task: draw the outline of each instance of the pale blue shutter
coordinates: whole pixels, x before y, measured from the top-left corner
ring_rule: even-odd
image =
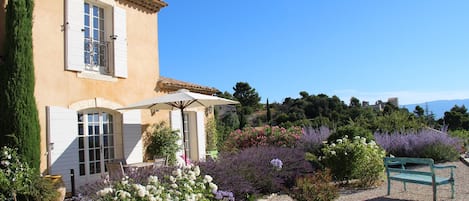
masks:
[[[205,113],[200,111],[198,111],[196,115],[197,129],[197,136],[198,152],[199,156],[198,157],[199,160],[204,159],[205,159],[206,153],[206,139],[205,120]]]
[[[50,163],[49,166],[49,173],[52,174],[62,175],[62,179],[66,185],[67,190],[71,189],[70,169],[74,169],[75,175],[79,174],[78,166],[79,168],[78,153],[78,143],[77,139],[78,133],[78,126],[77,113],[76,111],[60,107],[48,106],[46,109],[47,121],[48,143],[48,147]]]
[[[77,71],[83,71],[85,66],[84,61],[84,34],[83,30],[84,26],[84,0],[67,0],[66,3],[65,14],[66,12],[65,35],[65,61],[66,59],[65,68],[66,70]]]
[[[127,25],[126,16],[126,11],[123,9],[115,6],[113,15],[114,17],[113,21],[114,35],[117,36],[114,42],[114,73],[116,77],[128,78],[127,61],[127,30],[126,23]]]
[[[141,121],[141,114],[140,110],[130,110],[123,113],[123,138],[124,156],[127,163],[134,163],[143,161],[143,150],[142,138]]]

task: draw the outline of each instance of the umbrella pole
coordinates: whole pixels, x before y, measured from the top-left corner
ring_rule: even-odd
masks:
[[[188,157],[186,149],[185,128],[185,121],[184,112],[184,108],[181,108],[180,111],[181,111],[182,127],[182,133],[183,139],[182,148],[183,146],[184,159],[183,157],[185,165],[187,165],[187,157]]]

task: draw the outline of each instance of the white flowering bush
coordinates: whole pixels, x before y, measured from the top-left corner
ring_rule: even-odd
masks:
[[[361,184],[365,186],[373,185],[382,176],[384,169],[383,159],[385,156],[385,151],[381,148],[372,140],[367,143],[367,138],[356,136],[350,141],[346,135],[341,139],[338,139],[334,142],[327,144],[322,150],[323,156],[320,158],[325,167],[330,169],[334,179],[341,181],[347,181],[351,179],[359,179]]]
[[[27,163],[21,160],[20,156],[18,154],[16,149],[4,146],[5,147],[0,148],[0,200],[41,200],[43,201],[56,200],[58,195],[52,182],[42,177],[34,171],[34,169],[29,167]]]
[[[191,167],[185,167],[176,169],[162,181],[156,176],[149,176],[146,184],[142,184],[136,183],[127,177],[120,181],[113,184],[113,186],[105,188],[97,192],[98,200],[105,201],[117,200],[128,201],[204,201],[213,200],[215,194],[218,190],[217,185],[212,182],[213,180],[211,176],[207,175],[201,176],[199,166],[195,166]]]

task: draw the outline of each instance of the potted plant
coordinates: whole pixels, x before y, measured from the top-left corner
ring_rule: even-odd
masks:
[[[167,123],[163,121],[153,125],[148,137],[148,144],[146,147],[146,155],[150,157],[150,159],[161,158],[166,158],[169,164],[174,164],[176,161],[176,153],[180,148],[177,142],[180,138],[177,131],[172,129],[165,124]]]

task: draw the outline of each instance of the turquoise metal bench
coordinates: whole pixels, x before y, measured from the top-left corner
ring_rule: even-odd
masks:
[[[433,194],[433,200],[436,201],[437,199],[437,186],[447,184],[451,184],[451,188],[452,192],[451,198],[454,199],[454,184],[453,169],[457,167],[453,165],[441,166],[435,165],[433,159],[429,158],[417,158],[395,157],[384,157],[384,162],[386,169],[387,180],[388,182],[387,195],[390,195],[391,184],[391,180],[402,181],[404,185],[404,189],[406,192],[406,182],[418,184],[428,185],[432,186]],[[406,169],[406,164],[425,165],[429,167],[429,171],[416,170]],[[436,176],[435,169],[444,169],[446,168],[450,168],[450,173],[449,177],[444,177]]]

